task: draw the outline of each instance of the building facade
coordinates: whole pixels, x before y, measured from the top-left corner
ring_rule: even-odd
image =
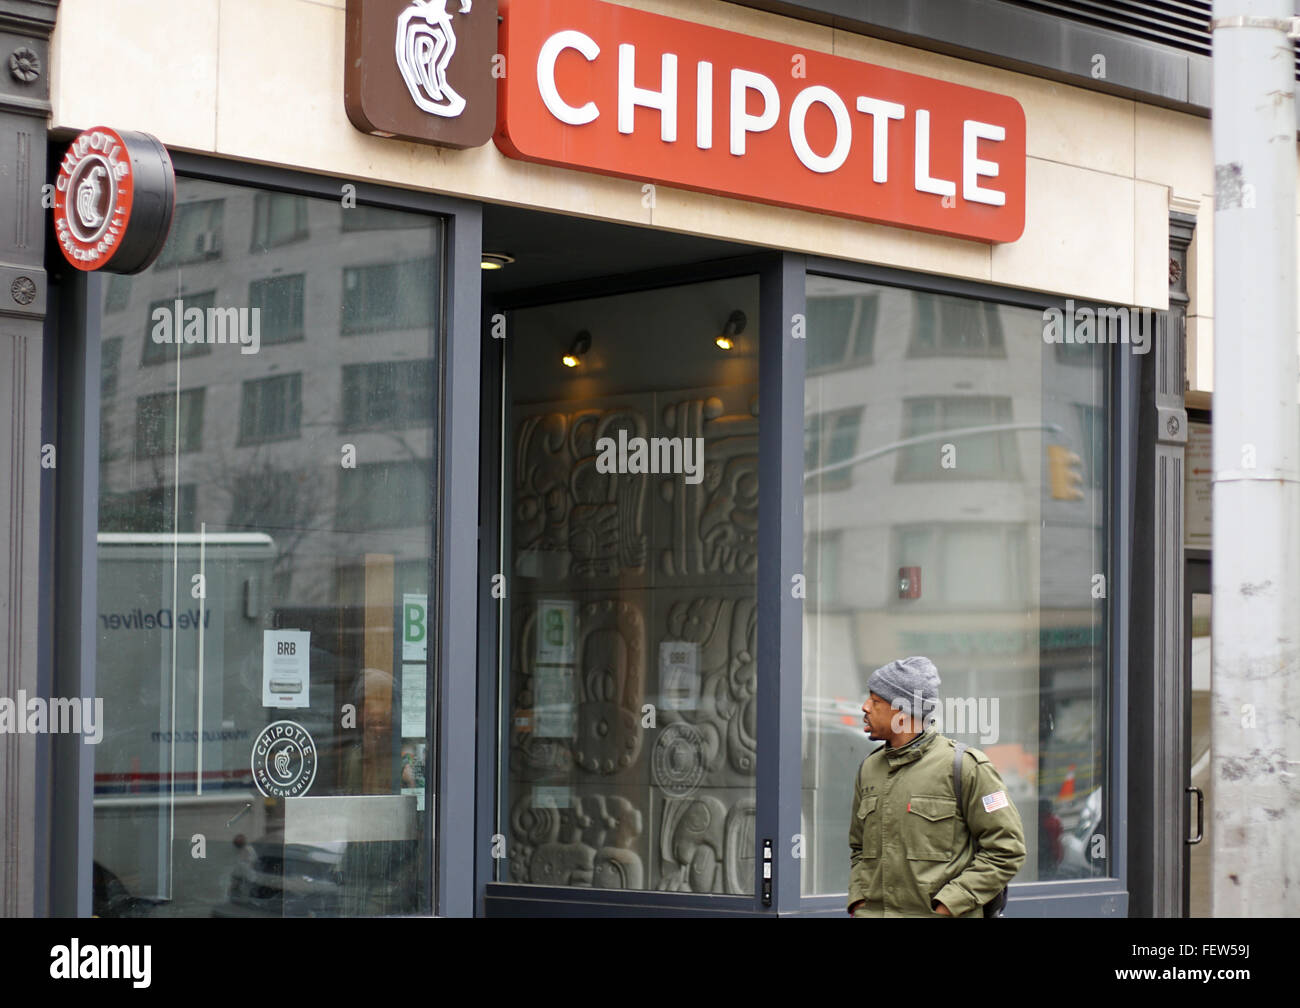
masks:
[[[468,3],[144,0],[107,16],[90,0],[0,2],[11,71],[3,85],[6,241],[7,440],[5,697],[83,700],[79,731],[48,730],[18,705],[2,739],[5,915],[843,914],[853,773],[870,748],[859,711],[870,670],[898,656],[928,654],[943,676],[942,730],[990,755],[1025,823],[1028,859],[1011,889],[1010,915],[1176,915],[1201,911],[1196,808],[1186,789],[1208,789],[1208,477],[1194,471],[1211,417],[1213,163],[1208,116],[1208,64],[1193,27],[1169,21],[1167,37],[1034,4],[958,1],[942,17],[917,5],[659,0]],[[61,258],[41,198],[70,139],[96,124],[146,132],[164,143],[176,168],[176,207],[162,254],[135,276],[80,271]]]

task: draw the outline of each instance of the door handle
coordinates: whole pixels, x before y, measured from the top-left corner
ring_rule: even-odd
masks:
[[[1187,793],[1195,793],[1197,798],[1196,827],[1196,833],[1195,837],[1186,839],[1187,844],[1192,845],[1200,843],[1203,838],[1204,814],[1204,794],[1201,788],[1194,786],[1189,786],[1185,789]]]

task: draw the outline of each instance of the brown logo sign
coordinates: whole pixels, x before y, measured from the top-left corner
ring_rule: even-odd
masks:
[[[491,139],[496,123],[496,82],[492,70],[497,48],[497,0],[346,0],[345,105],[349,120],[359,129],[370,134],[458,148],[478,147]]]

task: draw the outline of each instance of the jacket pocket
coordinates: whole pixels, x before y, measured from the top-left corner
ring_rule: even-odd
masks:
[[[957,816],[956,802],[952,797],[916,795],[910,799],[904,819],[903,835],[907,859],[913,860],[949,862],[955,857]]]
[[[862,797],[856,813],[862,829],[862,856],[866,858],[879,858],[881,850],[881,831],[878,807],[879,798],[875,794]]]

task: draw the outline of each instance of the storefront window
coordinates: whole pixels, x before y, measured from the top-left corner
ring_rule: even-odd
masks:
[[[170,241],[154,267],[129,281],[105,284],[96,688],[104,700],[105,733],[95,753],[93,912],[101,916],[344,916],[427,912],[431,905],[432,758],[430,600],[438,438],[436,388],[441,337],[441,224],[414,212],[365,210],[365,227],[352,227],[340,202],[181,178]]]
[[[870,672],[892,659],[921,653],[936,662],[942,681],[938,727],[947,735],[982,749],[997,766],[1024,820],[1028,858],[1016,881],[1082,878],[1107,874],[1106,792],[1106,547],[1108,346],[1094,344],[1091,356],[1063,361],[1043,342],[1043,310],[819,276],[808,276],[808,361],[840,361],[833,369],[809,367],[805,390],[805,532],[803,817],[806,846],[802,889],[809,895],[848,891],[848,824],[855,772],[876,744],[864,735],[861,704]],[[864,344],[873,347],[871,358],[853,362],[844,348]]]
[[[499,831],[508,840],[507,858],[497,861],[500,882],[743,895],[754,890],[757,677],[758,397],[758,281],[748,277],[531,308],[511,314],[504,465],[505,591],[501,613],[505,633]]]

